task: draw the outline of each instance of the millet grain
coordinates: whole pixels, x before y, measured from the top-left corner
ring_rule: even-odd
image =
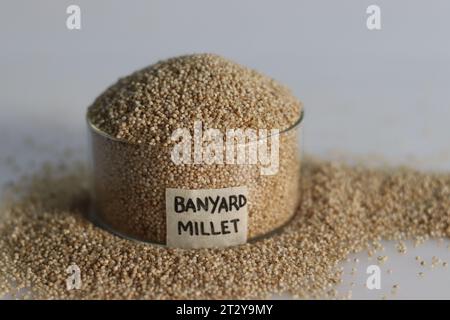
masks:
[[[195,299],[202,298],[265,298],[271,294],[290,293],[297,297],[312,298],[337,297],[334,286],[339,282],[343,271],[337,265],[351,254],[370,247],[375,240],[390,239],[398,241],[420,237],[448,237],[448,227],[450,223],[450,174],[422,173],[407,169],[372,169],[308,160],[303,168],[301,190],[303,198],[294,221],[280,233],[270,238],[232,248],[191,250],[173,249],[125,240],[96,227],[83,216],[89,201],[85,175],[83,169],[67,166],[63,171],[49,169],[19,184],[13,191],[14,197],[2,207],[0,229],[0,282],[1,294],[12,293],[11,281],[20,287],[32,287],[32,298],[95,298],[99,299],[142,298],[148,299],[183,298]],[[75,262],[82,271],[82,289],[66,291],[66,267]]]

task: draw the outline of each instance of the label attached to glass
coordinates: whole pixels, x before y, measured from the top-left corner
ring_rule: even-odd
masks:
[[[168,247],[185,248],[199,248],[226,247],[246,243],[247,239],[248,225],[248,189],[244,186],[239,187],[234,187],[218,189],[205,189],[191,190],[166,188],[166,217],[167,229],[166,242]]]

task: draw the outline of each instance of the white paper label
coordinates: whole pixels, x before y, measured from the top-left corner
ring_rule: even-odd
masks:
[[[207,189],[191,190],[166,188],[166,211],[167,233],[166,243],[169,247],[184,248],[200,248],[223,247],[231,246],[246,243],[247,239],[248,197],[248,191],[246,186],[217,189]]]

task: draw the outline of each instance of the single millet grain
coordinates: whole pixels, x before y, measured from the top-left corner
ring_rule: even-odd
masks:
[[[378,256],[377,261],[378,259],[379,264],[383,264],[388,260],[388,256]]]
[[[342,271],[337,265],[352,253],[369,248],[374,240],[385,239],[401,240],[422,237],[448,237],[448,227],[450,223],[450,174],[421,173],[407,169],[386,170],[362,168],[307,160],[303,169],[301,189],[303,197],[294,220],[281,233],[270,238],[232,248],[191,250],[173,249],[125,240],[96,227],[83,216],[89,201],[86,183],[86,175],[82,169],[69,167],[48,170],[20,183],[13,191],[14,197],[4,204],[1,214],[0,233],[0,295],[13,292],[13,286],[32,288],[31,298],[190,298],[261,298],[273,294],[288,292],[297,297],[336,297],[335,284],[339,283]],[[74,262],[81,269],[82,285],[80,290],[66,290],[66,268]]]
[[[406,244],[403,242],[399,242],[398,244],[397,242],[396,248],[398,252],[402,254],[406,254],[407,250]]]

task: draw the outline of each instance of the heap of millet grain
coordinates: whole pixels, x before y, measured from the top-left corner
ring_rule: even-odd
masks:
[[[88,117],[93,124],[104,132],[116,138],[132,143],[146,143],[152,145],[162,145],[167,144],[172,133],[179,128],[192,128],[194,121],[201,120],[205,127],[217,129],[223,132],[231,128],[275,129],[284,130],[291,126],[299,119],[302,108],[301,103],[292,94],[289,89],[271,78],[251,69],[214,54],[194,54],[164,60],[133,73],[119,80],[96,99],[88,111]]]
[[[13,292],[12,281],[19,287],[32,287],[32,298],[158,298],[218,299],[223,298],[263,298],[269,295],[287,292],[303,298],[332,297],[335,293],[333,287],[340,279],[340,271],[336,268],[339,262],[345,260],[349,254],[369,247],[372,242],[384,239],[450,237],[450,174],[423,173],[408,169],[370,169],[308,159],[303,167],[301,188],[302,202],[292,223],[279,234],[267,239],[231,248],[190,250],[172,249],[125,240],[94,226],[83,216],[89,201],[84,170],[78,167],[50,168],[22,182],[11,190],[15,197],[5,204],[1,212],[0,237],[0,295]],[[82,289],[67,291],[66,286],[66,268],[74,262],[81,269]]]
[[[111,230],[135,239],[164,244],[166,240],[166,205],[165,200],[167,188],[194,190],[215,189],[246,186],[248,191],[248,239],[264,235],[287,223],[292,217],[298,202],[298,177],[300,170],[297,127],[293,128],[301,117],[302,105],[287,88],[272,79],[253,70],[213,54],[195,54],[165,60],[138,71],[118,81],[97,98],[88,110],[88,120],[95,127],[91,132],[94,167],[95,214],[97,219]],[[224,136],[228,129],[280,129],[277,171],[275,175],[261,175],[260,169],[267,164],[228,164],[223,161],[212,163],[174,163],[171,157],[174,142],[169,139],[173,132],[181,128],[189,130],[193,134],[194,121],[201,121],[203,129],[218,129]],[[225,155],[226,144],[222,144],[223,152],[217,152]]]

